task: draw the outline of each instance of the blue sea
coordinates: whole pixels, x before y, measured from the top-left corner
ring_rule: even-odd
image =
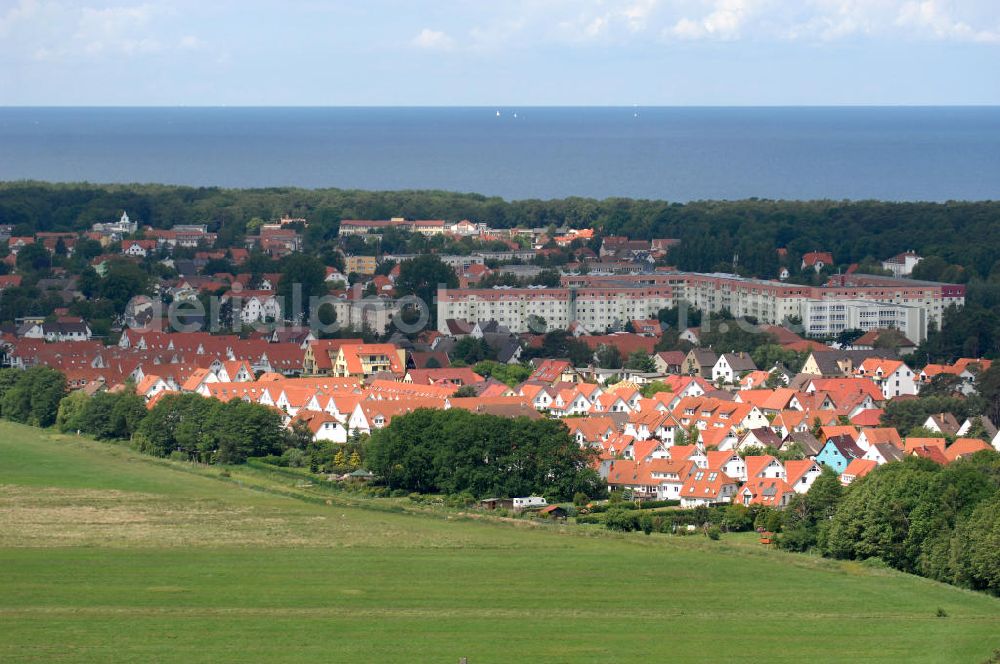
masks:
[[[501,196],[507,199],[620,196],[674,200],[761,198],[810,199],[960,200],[1000,199],[1000,107],[586,108],[378,108],[0,108],[0,180],[86,181],[104,183],[151,182],[230,187],[293,186],[383,189],[439,189]]]

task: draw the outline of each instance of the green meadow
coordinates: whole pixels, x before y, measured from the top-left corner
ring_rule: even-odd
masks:
[[[768,550],[744,535],[722,538],[616,535],[584,527],[503,522],[414,507],[410,512],[391,512],[346,494],[331,494],[249,468],[232,468],[226,478],[217,470],[143,457],[122,447],[0,422],[0,662],[459,662],[629,662],[653,659],[686,662],[984,662],[1000,644],[1000,600],[883,569]]]

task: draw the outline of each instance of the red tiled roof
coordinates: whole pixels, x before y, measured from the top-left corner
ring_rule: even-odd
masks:
[[[979,439],[973,438],[959,438],[944,450],[945,457],[950,461],[954,461],[964,456],[972,455],[979,451],[992,449],[990,445]]]
[[[873,460],[866,460],[862,458],[856,458],[851,460],[848,465],[842,473],[842,475],[850,476],[856,479],[863,477],[868,474],[878,466],[877,462]]]

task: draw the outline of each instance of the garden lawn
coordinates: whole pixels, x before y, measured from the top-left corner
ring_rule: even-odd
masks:
[[[363,500],[333,497],[330,501],[244,469],[231,474],[143,457],[124,448],[0,422],[0,661],[201,662],[363,662],[523,662],[632,662],[653,658],[673,661],[872,662],[980,662],[1000,645],[1000,600],[887,570],[766,550],[736,535],[714,542],[701,537],[614,535],[593,528],[569,526],[534,527],[430,514],[400,514],[365,508]],[[306,499],[277,495],[300,492]]]

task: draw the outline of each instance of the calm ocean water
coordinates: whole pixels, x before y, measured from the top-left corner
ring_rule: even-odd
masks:
[[[1000,199],[1000,108],[528,108],[469,108],[0,108],[0,180],[35,179],[56,181],[149,182],[240,187],[285,185],[374,189],[432,188],[522,198],[627,196],[676,200],[753,197],[915,200]]]

